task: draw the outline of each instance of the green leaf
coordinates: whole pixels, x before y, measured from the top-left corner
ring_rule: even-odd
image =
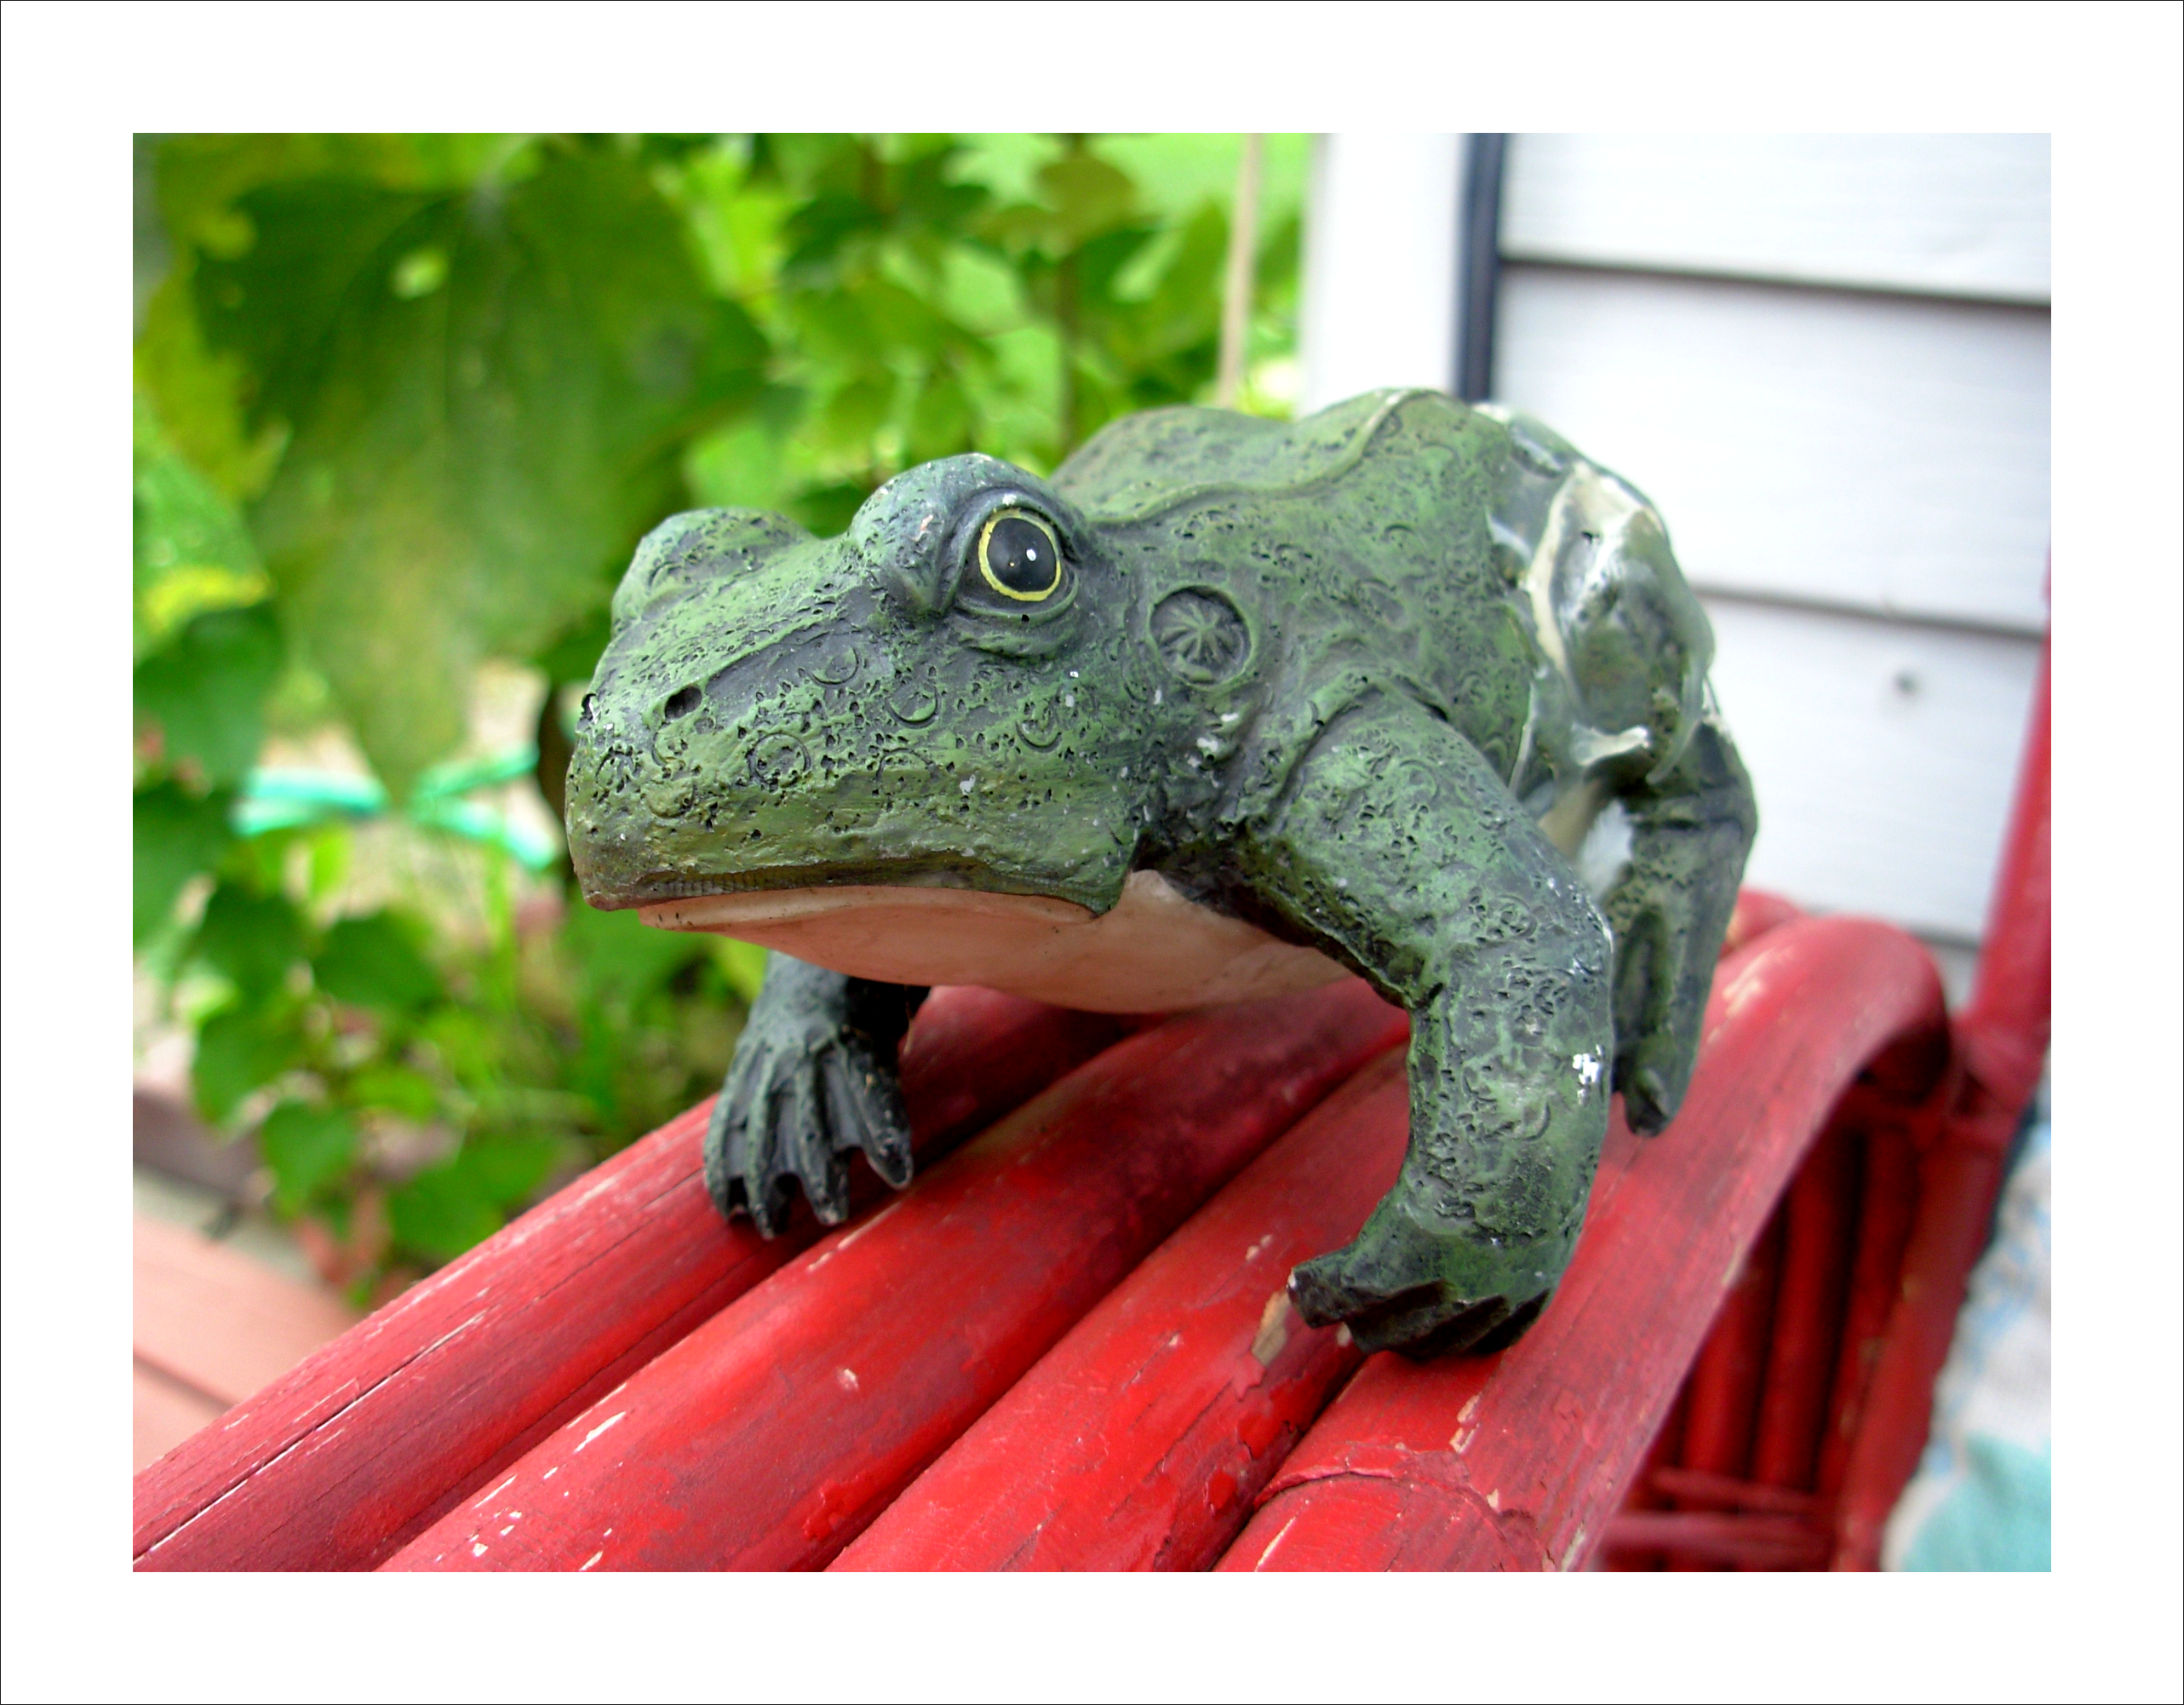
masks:
[[[755,1001],[763,982],[767,950],[757,944],[723,937],[714,939],[714,956],[731,989],[747,1007]]]
[[[135,399],[133,455],[135,650],[140,659],[201,611],[257,603],[272,589],[243,519],[225,495],[175,450],[140,390]]]
[[[823,442],[845,449],[858,449],[865,446],[891,412],[897,388],[891,376],[854,379],[837,390],[821,408],[814,425]]]
[[[760,421],[746,421],[708,435],[692,445],[685,469],[696,501],[705,507],[774,509],[782,497],[782,433]],[[599,633],[599,644],[593,647],[580,675],[564,675],[560,679],[587,679],[596,663],[606,638],[603,625]]]
[[[969,401],[960,383],[949,375],[937,375],[921,387],[910,414],[907,450],[914,462],[954,455],[969,449],[973,419]]]
[[[561,1145],[551,1137],[530,1134],[471,1138],[456,1158],[456,1165],[466,1168],[488,1198],[502,1206],[512,1206],[526,1201],[548,1174],[561,1152]]]
[[[341,1178],[348,1170],[358,1147],[358,1135],[354,1122],[340,1108],[315,1106],[298,1101],[284,1101],[267,1116],[257,1134],[260,1153],[275,1176],[275,1203],[284,1214],[296,1214],[322,1189]]]
[[[526,1201],[551,1169],[563,1146],[552,1137],[536,1136],[472,1137],[451,1160],[420,1173],[389,1196],[389,1219],[394,1235],[401,1243],[434,1260],[452,1260],[501,1227],[508,1208]]]
[[[261,604],[244,608],[212,610],[195,617],[169,645],[139,664],[133,677],[136,712],[160,726],[167,761],[194,760],[207,779],[219,784],[241,782],[255,762],[263,736],[263,706],[282,667],[282,640],[271,606]]]
[[[255,386],[252,423],[286,420],[295,437],[253,519],[287,611],[347,711],[375,768],[398,796],[461,736],[473,666],[487,653],[528,655],[600,605],[639,536],[679,503],[680,445],[708,421],[756,395],[765,344],[746,314],[707,296],[674,215],[640,165],[605,148],[573,148],[553,156],[528,181],[462,196],[411,194],[333,178],[272,185],[240,199],[255,238],[246,254],[198,265],[196,300],[211,342],[241,355]]]
[[[1063,248],[1075,248],[1092,236],[1130,219],[1137,202],[1136,187],[1122,171],[1090,152],[1069,152],[1040,168],[1036,176],[1039,187],[1052,210],[1055,236]]]
[[[784,222],[782,235],[790,251],[782,267],[785,276],[810,276],[835,261],[845,244],[861,235],[876,233],[885,224],[883,214],[857,197],[845,193],[823,194],[801,206]]]
[[[347,875],[353,847],[353,836],[347,827],[337,823],[321,826],[310,834],[307,859],[307,883],[309,899],[314,906],[325,902],[338,889]]]
[[[297,1008],[291,1002],[255,1003],[240,1002],[214,1014],[199,1030],[192,1069],[192,1086],[198,1110],[209,1122],[223,1122],[244,1097],[300,1062],[305,1050]]]
[[[440,980],[419,949],[411,927],[392,913],[382,910],[361,916],[342,919],[331,927],[312,965],[314,980],[324,992],[339,1001],[398,1014],[422,1006],[441,996]]]
[[[420,1124],[430,1121],[439,1110],[439,1091],[432,1080],[420,1072],[404,1066],[383,1065],[362,1069],[348,1080],[346,1094],[358,1105],[389,1111]]]
[[[858,508],[870,494],[870,487],[859,482],[831,483],[803,491],[785,506],[787,514],[811,531],[823,537],[845,532]]]
[[[166,920],[183,885],[193,875],[215,868],[233,836],[228,821],[229,798],[222,791],[199,797],[169,779],[136,791],[133,812],[133,930],[140,942]]]
[[[236,985],[246,1002],[259,1003],[282,986],[289,967],[305,954],[304,920],[284,898],[261,893],[232,880],[223,880],[211,894],[191,947],[192,953]]]
[[[604,606],[577,622],[533,658],[534,664],[545,674],[550,687],[590,680],[611,634],[607,609]]]
[[[502,1212],[468,1171],[452,1162],[422,1171],[391,1193],[387,1202],[390,1227],[398,1242],[433,1261],[452,1260],[499,1230],[505,1220]]]
[[[580,967],[586,983],[599,997],[634,1002],[659,989],[680,969],[707,956],[706,937],[654,928],[643,924],[634,911],[604,912],[580,905],[572,910],[563,928],[563,943]]]
[[[463,1085],[473,1087],[498,1079],[502,1058],[499,1031],[473,1007],[450,1002],[431,1008],[421,1020],[421,1030],[450,1073]]]

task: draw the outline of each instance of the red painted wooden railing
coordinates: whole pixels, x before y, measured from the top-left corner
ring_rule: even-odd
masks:
[[[1609,1567],[1875,1567],[1885,1520],[1915,1467],[1927,1433],[1932,1392],[2001,1186],[2008,1150],[2043,1065],[2049,1021],[2049,685],[2044,654],[1972,998],[1954,1020],[1948,1061],[1898,1059],[1893,1078],[1876,1074],[1849,1097],[1754,1250],[1606,1543]],[[1744,908],[1738,921],[1746,928],[1772,927],[1794,913]],[[1764,1365],[1756,1381],[1735,1374]]]
[[[901,1496],[834,1566],[852,1570],[1200,1568],[1217,1559],[1247,1517],[1265,1479],[1363,1357],[1340,1332],[1309,1328],[1289,1304],[1285,1283],[1292,1266],[1348,1239],[1397,1175],[1408,1130],[1403,1054],[1390,1050],[1274,1145],[1116,1289]]]
[[[805,1213],[775,1242],[720,1221],[704,1193],[699,1151],[709,1101],[625,1151],[371,1317],[138,1475],[135,1490],[135,1554],[140,1569],[369,1569],[610,1387],[810,1245],[822,1228]],[[1010,1109],[1115,1039],[1115,1022],[978,990],[953,989],[929,1001],[904,1050],[904,1087],[920,1149],[935,1152]],[[860,1174],[868,1203],[876,1181]]]
[[[1620,1502],[1709,1325],[1794,1169],[1861,1065],[1893,1041],[1939,1030],[1945,1018],[1940,985],[1929,955],[1900,932],[1865,921],[1812,918],[1772,931],[1724,962],[1709,1010],[1701,1063],[1671,1135],[1642,1140],[1612,1125],[1577,1254],[1550,1308],[1522,1340],[1499,1355],[1416,1364],[1390,1354],[1371,1359],[1281,1467],[1253,1521],[1220,1562],[1223,1569],[1568,1569],[1585,1562]]]
[[[1929,958],[1900,932],[1744,897],[1689,1099],[1670,1133],[1642,1142],[1613,1127],[1576,1262],[1533,1332],[1500,1356],[1416,1366],[1304,1327],[1280,1289],[1290,1264],[1351,1236],[1396,1168],[1405,1126],[1398,1015],[1352,984],[1264,1006],[1190,1015],[1140,1030],[973,990],[939,991],[914,1026],[904,1059],[923,1175],[898,1199],[863,1178],[855,1219],[825,1237],[808,1219],[773,1244],[714,1218],[696,1171],[703,1106],[639,1143],[364,1323],[137,1477],[135,1553],[139,1568],[1086,1567],[1578,1566],[1598,1548],[1610,1566],[1872,1567],[1883,1523],[1922,1448],[1932,1384],[2044,1045],[2047,1007],[2045,681],[1977,995],[1951,1030]]]
[[[1353,980],[1304,996],[1175,1019],[1120,1042],[935,1168],[915,1190],[826,1238],[532,1450],[479,1499],[466,1501],[392,1559],[393,1569],[794,1567],[823,1564],[1224,1180],[1359,1066],[1407,1033],[1403,1017]]]

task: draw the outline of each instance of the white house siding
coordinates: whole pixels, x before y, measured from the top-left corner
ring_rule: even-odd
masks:
[[[1981,933],[2038,662],[2049,528],[2048,150],[2044,136],[1515,136],[1508,143],[1494,395],[1543,419],[1656,501],[1716,625],[1717,692],[1759,791],[1763,824],[1748,878],[1817,909],[1878,914],[1960,950]],[[1399,186],[1453,175],[1460,138],[1325,138],[1307,237],[1306,403],[1313,406],[1376,383],[1419,382],[1424,359],[1449,359],[1453,305],[1431,316],[1363,266],[1333,264],[1319,251],[1345,231],[1344,195],[1373,226],[1406,229],[1387,252],[1456,253],[1456,197],[1412,198],[1406,227]],[[1399,174],[1381,159],[1406,146],[1413,162]],[[1419,352],[1407,365],[1384,354],[1400,346]]]
[[[1504,192],[1501,250],[1521,257],[2048,305],[2049,273],[2049,143],[2044,135],[1529,135],[1516,140]]]
[[[1384,386],[1448,387],[1454,369],[1457,274],[1456,217],[1460,189],[1459,137],[1370,133],[1319,137],[1308,182],[1301,346],[1302,395],[1308,410]]]

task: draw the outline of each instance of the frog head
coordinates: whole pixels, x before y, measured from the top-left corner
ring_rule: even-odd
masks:
[[[587,898],[600,908],[650,907],[707,896],[872,884],[1041,896],[1102,913],[1121,895],[1147,808],[1142,762],[1152,683],[1128,639],[1125,579],[1080,513],[1036,476],[991,457],[967,454],[912,468],[872,495],[842,537],[821,540],[781,517],[727,508],[675,516],[644,540],[613,600],[611,638],[582,705],[567,791],[570,851]]]

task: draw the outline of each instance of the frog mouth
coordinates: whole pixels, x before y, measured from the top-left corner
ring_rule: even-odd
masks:
[[[1031,926],[1067,927],[1091,921],[1097,915],[1083,905],[1044,895],[997,893],[954,885],[890,883],[780,888],[691,895],[639,905],[642,921],[658,928],[744,936],[744,931],[777,932],[836,921],[847,915],[910,914],[922,920],[981,918]]]
[[[909,890],[962,893],[989,892],[973,871],[953,864],[943,866],[920,864],[880,870],[862,864],[839,867],[807,864],[696,875],[662,873],[613,887],[585,885],[585,898],[593,907],[602,910],[638,910],[648,922],[664,927],[697,929],[714,928],[711,921],[667,923],[651,915],[670,906],[693,908],[692,918],[742,916],[735,903],[758,904],[786,893],[821,894],[831,893]],[[1087,910],[1068,902],[1055,901],[1081,913]],[[1021,893],[1014,898],[1042,898],[1046,897]]]
[[[1311,948],[1275,940],[1247,921],[1195,905],[1155,871],[1131,875],[1117,903],[1104,913],[1052,896],[925,882],[788,887],[660,899],[638,904],[641,920],[655,927],[718,933],[768,947],[851,976],[907,985],[972,984],[1079,1008],[1116,1012],[1163,1012],[1284,993],[1341,978],[1347,971]]]

